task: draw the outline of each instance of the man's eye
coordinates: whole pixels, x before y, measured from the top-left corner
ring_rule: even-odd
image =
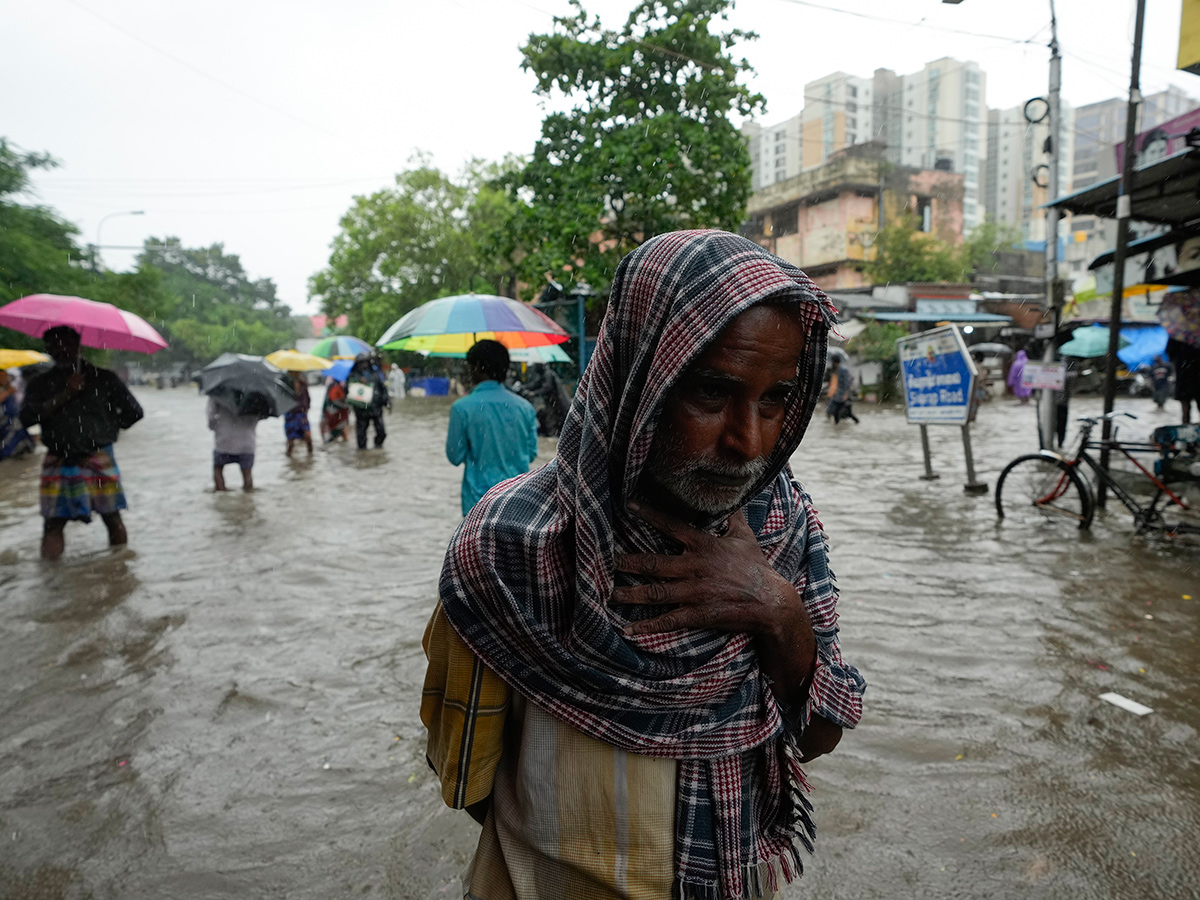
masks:
[[[762,401],[765,404],[775,406],[781,406],[787,403],[793,391],[789,388],[787,389],[781,389],[769,392],[763,396]]]
[[[723,384],[712,382],[702,382],[693,386],[693,392],[700,398],[704,400],[718,400],[724,398],[727,393],[727,389]]]

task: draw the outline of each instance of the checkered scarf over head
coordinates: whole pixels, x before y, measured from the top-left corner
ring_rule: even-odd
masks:
[[[615,577],[615,552],[669,552],[665,537],[624,509],[644,469],[668,390],[709,343],[736,317],[761,302],[797,309],[808,329],[805,349],[797,364],[801,385],[786,409],[782,432],[747,514],[764,553],[782,575],[802,588],[805,603],[832,603],[836,590],[827,566],[824,538],[786,469],[813,414],[822,382],[829,329],[836,317],[830,301],[800,270],[738,235],[713,231],[666,233],[647,242],[621,261],[594,355],[579,385],[552,464],[494,488],[466,517],[449,547],[439,589],[447,618],[472,651],[517,691],[583,733],[632,753],[677,759],[676,892],[681,898],[751,898],[801,873],[797,842],[812,850],[813,826],[797,753],[747,635],[700,631],[626,637],[621,630],[630,620],[659,614],[662,608],[609,605]]]

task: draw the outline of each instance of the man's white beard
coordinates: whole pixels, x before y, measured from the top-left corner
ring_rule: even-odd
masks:
[[[647,471],[656,483],[688,508],[704,515],[722,516],[740,509],[750,497],[755,486],[767,470],[768,460],[763,456],[742,465],[706,457],[679,458],[679,442],[669,439],[657,439],[654,444],[647,465]],[[730,478],[743,479],[738,485],[715,484],[707,478],[709,474]]]

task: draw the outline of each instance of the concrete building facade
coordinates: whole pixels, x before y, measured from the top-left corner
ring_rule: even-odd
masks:
[[[820,166],[756,191],[750,200],[744,234],[776,254],[801,267],[821,288],[830,290],[862,287],[871,283],[862,268],[874,257],[874,240],[882,228],[904,216],[915,216],[925,230],[948,243],[960,244],[963,237],[963,176],[957,173],[894,166],[886,160],[881,142],[846,147]]]
[[[963,184],[963,215],[968,231],[984,220],[983,169],[987,151],[986,77],[977,64],[945,58],[928,63],[919,73],[901,76],[888,69],[877,69],[871,79],[837,72],[805,84],[805,104],[801,114],[769,129],[751,122],[742,127],[750,146],[754,170],[752,187],[757,191],[788,180],[825,163],[846,148],[869,142],[886,144],[886,159],[895,165],[920,170],[938,170],[961,173]]]
[[[985,206],[989,217],[1000,223],[1010,224],[1020,229],[1023,242],[1044,241],[1046,237],[1044,204],[1050,199],[1048,171],[1050,156],[1046,151],[1046,141],[1050,134],[1049,121],[1031,124],[1026,120],[1024,106],[988,111],[988,144],[984,183]],[[1058,179],[1061,192],[1066,193],[1072,185],[1075,129],[1073,108],[1062,102],[1058,138],[1060,146]],[[1068,235],[1068,224],[1062,221],[1059,230],[1060,235]]]

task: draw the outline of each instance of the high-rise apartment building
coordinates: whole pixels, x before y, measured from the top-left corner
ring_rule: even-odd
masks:
[[[817,167],[843,148],[876,140],[887,144],[886,158],[895,164],[920,169],[938,169],[962,174],[964,186],[963,207],[964,224],[968,231],[984,219],[985,206],[982,194],[982,170],[986,154],[986,76],[975,63],[945,58],[929,63],[917,74],[899,76],[887,69],[877,69],[872,78],[861,78],[839,71],[805,84],[805,105],[800,115],[770,129],[749,123],[742,128],[750,144],[754,170],[753,189],[759,190]]]
[[[965,230],[969,231],[985,219],[985,204],[982,191],[982,174],[987,152],[986,133],[986,76],[976,63],[944,58],[926,64],[920,72],[902,76],[900,90],[893,95],[892,105],[900,108],[894,123],[900,130],[885,137],[897,164],[924,169],[947,169],[964,175],[963,217]],[[883,69],[876,77],[889,74]]]
[[[872,80],[856,77],[840,71],[808,83],[804,87],[805,102],[801,116],[801,162],[803,171],[822,165],[836,152],[846,147],[870,140],[873,133]]]
[[[872,136],[872,80],[837,72],[804,85],[805,104],[800,114],[769,128],[749,121],[742,126],[742,133],[747,138],[752,161],[753,174],[752,189],[759,190],[821,165],[840,149],[870,140]]]
[[[743,123],[741,130],[748,143],[752,166],[752,190],[756,191],[799,174],[802,169],[801,147],[802,121],[799,115],[775,126],[764,127],[752,122]]]
[[[1051,132],[1048,119],[1036,124],[1027,123],[1024,106],[989,111],[984,198],[988,216],[998,222],[1018,226],[1024,241],[1043,241],[1046,237],[1044,204],[1050,199],[1048,190],[1050,157],[1046,150],[1046,141]],[[1061,107],[1058,139],[1060,143],[1058,181],[1061,193],[1066,193],[1072,183],[1075,129],[1073,108],[1064,102]],[[1065,223],[1060,228],[1060,235],[1066,232]]]
[[[1076,112],[1073,175],[1069,190],[1077,191],[1118,175],[1115,146],[1124,141],[1128,105],[1125,99],[1114,98],[1078,107]],[[1171,86],[1167,90],[1144,97],[1140,111],[1139,134],[1200,106],[1199,102],[1177,87]],[[1115,220],[1101,220],[1094,217],[1076,216],[1073,221],[1073,230],[1086,234],[1086,240],[1097,242],[1096,254],[1114,245],[1116,232]]]

